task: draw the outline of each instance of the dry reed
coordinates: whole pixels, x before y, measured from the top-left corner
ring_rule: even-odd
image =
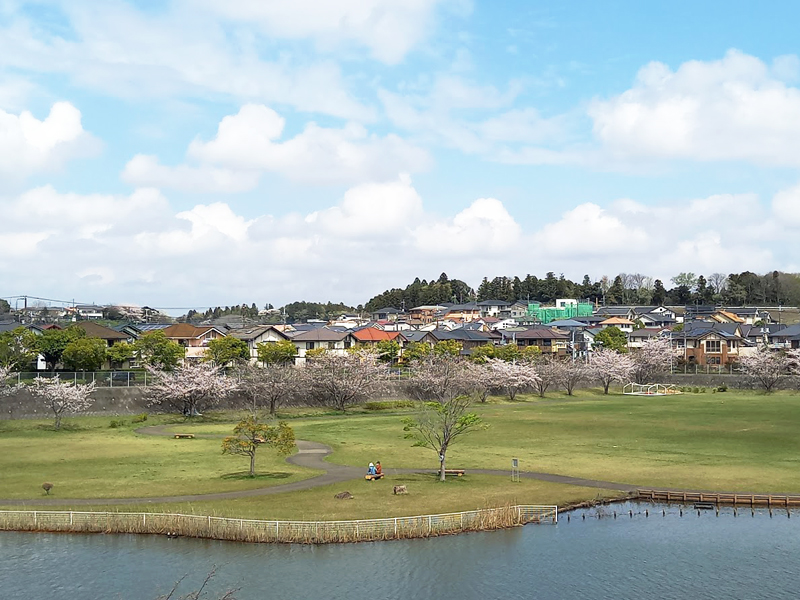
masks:
[[[540,506],[518,505],[447,514],[348,521],[301,522],[297,521],[268,521],[182,514],[56,511],[0,511],[0,530],[54,532],[155,534],[260,543],[268,542],[293,543],[335,543],[430,537],[461,532],[491,530],[512,527],[533,522],[556,521],[558,509],[554,506]]]

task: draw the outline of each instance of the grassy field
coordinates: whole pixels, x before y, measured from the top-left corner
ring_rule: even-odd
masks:
[[[374,483],[359,480],[290,493],[210,502],[174,503],[155,503],[106,506],[72,506],[77,511],[162,512],[274,520],[339,520],[377,518],[445,513],[517,504],[553,504],[562,506],[591,499],[619,496],[618,492],[528,480],[513,484],[508,477],[468,475],[441,483],[432,475],[413,474],[391,476]],[[392,495],[392,485],[406,485],[409,491],[408,495]],[[354,499],[346,500],[334,499],[335,494],[343,491],[350,491]],[[67,505],[49,508],[36,507],[40,510],[71,510]],[[15,509],[20,507],[6,506],[1,509]]]
[[[498,400],[476,407],[490,427],[465,438],[448,452],[448,466],[468,469],[467,477],[440,484],[428,475],[394,475],[372,485],[360,480],[312,490],[218,502],[148,506],[148,510],[178,511],[241,517],[301,519],[360,518],[454,511],[501,504],[526,503],[561,504],[596,497],[598,490],[529,481],[511,484],[508,478],[469,474],[469,468],[510,469],[510,458],[519,457],[521,470],[549,472],[647,486],[739,491],[800,493],[800,394],[780,393],[769,396],[748,392],[704,393],[665,397],[605,396],[589,389],[571,399],[556,393],[543,400],[531,397],[512,403]],[[219,439],[178,440],[136,434],[130,420],[121,428],[109,429],[110,418],[68,418],[63,431],[52,431],[52,421],[0,421],[0,497],[25,499],[42,495],[41,482],[52,481],[56,498],[131,497],[206,493],[254,488],[288,482],[317,474],[288,464],[268,451],[258,456],[256,480],[244,477],[247,459],[221,455]],[[358,411],[347,415],[332,415],[312,410],[287,411],[298,438],[323,442],[333,447],[332,463],[362,466],[379,459],[390,473],[393,468],[436,468],[434,452],[412,446],[402,432],[403,411],[381,412]],[[191,423],[165,417],[151,418],[145,425],[165,424],[175,431],[223,435],[230,434],[232,415],[220,415]],[[402,497],[391,496],[391,484],[406,483],[412,493]],[[354,494],[354,501],[334,501],[333,494],[347,489]]]
[[[53,494],[61,498],[87,498],[137,497],[208,493],[270,486],[308,478],[318,473],[290,465],[273,453],[265,452],[258,457],[259,476],[255,479],[247,477],[248,459],[221,455],[220,440],[210,439],[175,440],[171,438],[136,435],[129,418],[123,427],[109,428],[110,418],[84,417],[66,420],[60,432],[53,430],[52,421],[19,420],[15,421],[0,421],[0,496],[7,498],[31,498],[43,493],[40,485],[46,481],[54,484]],[[226,433],[230,434],[231,425],[225,425]]]

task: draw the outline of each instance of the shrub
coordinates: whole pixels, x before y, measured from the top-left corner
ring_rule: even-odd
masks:
[[[112,428],[117,428],[121,427],[125,425],[125,421],[121,419],[111,419],[109,427]]]
[[[723,384],[717,387],[717,391],[722,392],[727,392],[728,388],[726,384]]]
[[[692,391],[694,392],[692,393],[699,393],[700,391],[699,387],[694,387]]]
[[[706,393],[706,387],[701,387],[701,390],[700,388],[701,393]]]
[[[147,421],[148,417],[148,413],[140,413],[142,414],[135,415],[132,420],[133,423],[141,423]]]
[[[413,401],[405,400],[390,400],[386,401],[372,401],[364,403],[364,409],[372,411],[405,408],[413,408],[415,405]]]
[[[50,492],[53,487],[54,487],[52,483],[46,482],[44,483],[43,483],[41,487],[45,492],[48,496]]]

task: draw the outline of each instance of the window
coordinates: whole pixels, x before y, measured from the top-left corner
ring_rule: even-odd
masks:
[[[676,345],[677,348],[682,349],[684,348],[685,343],[684,339],[680,338],[676,340],[677,344]]]
[[[306,342],[306,350],[313,350],[315,347],[315,342]]]
[[[721,342],[718,340],[709,340],[705,342],[705,349],[706,353],[721,353]]]
[[[720,365],[721,363],[721,357],[717,356],[707,357],[706,363],[709,365]]]
[[[349,341],[345,341],[344,343],[344,347],[345,349],[349,349],[351,346],[351,342]]]
[[[336,347],[336,342],[328,342],[328,344],[327,345],[329,350],[334,350]]]

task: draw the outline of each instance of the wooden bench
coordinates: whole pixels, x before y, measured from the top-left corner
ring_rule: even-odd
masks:
[[[381,474],[366,474],[365,476],[365,480],[372,481],[376,480],[381,479],[383,478],[385,474],[383,473],[379,473]]]
[[[194,434],[184,433],[175,433],[174,435],[174,439],[194,439]]]
[[[461,469],[445,469],[445,475],[454,475],[460,477],[464,475],[465,474],[465,470]]]

